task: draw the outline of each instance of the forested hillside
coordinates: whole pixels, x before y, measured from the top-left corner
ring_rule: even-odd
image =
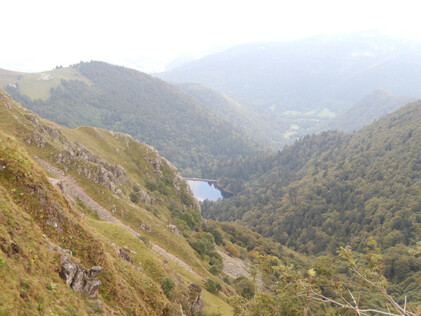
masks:
[[[234,126],[247,132],[247,135],[253,135],[253,138],[261,142],[265,143],[266,146],[271,146],[271,135],[273,132],[268,133],[267,121],[265,117],[260,115],[256,112],[251,110],[246,106],[240,103],[222,92],[198,84],[184,83],[176,84],[176,86],[187,94],[195,98],[209,109],[220,117],[230,122]]]
[[[406,106],[354,134],[347,135],[328,133],[306,137],[278,154],[270,156],[260,162],[247,160],[234,162],[226,168],[239,176],[240,182],[231,183],[239,192],[235,197],[215,203],[207,202],[201,206],[205,217],[221,220],[238,221],[267,236],[304,253],[321,255],[336,252],[338,247],[349,245],[354,249],[361,251],[365,248],[370,237],[374,237],[384,252],[384,272],[387,277],[397,283],[420,276],[421,261],[407,252],[421,239],[421,101]],[[411,285],[420,288],[419,281]]]
[[[0,81],[5,85],[9,94],[16,100],[45,118],[69,127],[89,125],[127,133],[139,140],[157,148],[163,156],[172,161],[185,176],[202,176],[204,166],[214,165],[217,161],[240,155],[252,155],[258,146],[245,135],[244,131],[216,115],[195,99],[185,94],[173,86],[143,73],[137,71],[100,62],[90,62],[75,65],[68,69],[58,69],[39,76],[41,79],[25,74],[2,72]],[[37,95],[37,90],[43,93]]]

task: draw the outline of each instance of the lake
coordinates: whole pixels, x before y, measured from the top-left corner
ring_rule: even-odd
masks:
[[[222,195],[221,191],[215,187],[214,183],[210,182],[193,180],[187,180],[188,183],[196,199],[200,201],[201,202],[207,199],[211,201],[215,201],[219,199],[223,198]]]

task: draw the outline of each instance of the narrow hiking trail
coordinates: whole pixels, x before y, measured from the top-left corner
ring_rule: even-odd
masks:
[[[123,228],[137,238],[141,236],[140,234],[128,226],[112,215],[112,213],[91,198],[77,183],[71,175],[67,175],[61,170],[53,166],[36,156],[34,156],[37,162],[47,170],[50,174],[54,176],[52,183],[62,187],[65,195],[70,195],[74,198],[78,199],[84,203],[84,205],[96,212],[101,220],[113,223]],[[199,279],[203,280],[203,278],[193,270],[190,266],[180,259],[169,253],[157,244],[151,244],[151,249],[155,252],[178,265]]]

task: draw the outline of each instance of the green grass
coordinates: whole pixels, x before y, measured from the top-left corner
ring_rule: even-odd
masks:
[[[19,252],[8,257],[4,252],[0,251],[0,282],[2,286],[0,293],[0,315],[37,315],[41,312],[51,315],[55,314],[64,315],[73,315],[63,307],[68,305],[73,310],[78,310],[80,315],[88,315],[88,311],[92,308],[87,300],[82,298],[79,294],[72,292],[60,278],[57,272],[58,266],[58,261],[55,253],[47,250],[47,240],[43,237],[43,232],[37,224],[11,200],[6,199],[7,193],[0,184],[0,246],[5,247],[12,241],[18,246]]]
[[[0,87],[4,89],[8,84],[18,84],[20,92],[33,100],[38,99],[47,100],[50,96],[50,89],[58,87],[62,80],[77,80],[82,81],[91,86],[90,80],[80,74],[80,73],[77,69],[68,67],[70,68],[63,68],[37,73],[24,73],[11,71],[0,69]]]
[[[11,259],[0,250],[0,282],[8,285],[6,291],[0,292],[0,301],[5,303],[0,310],[0,315],[9,314],[12,307],[18,314],[22,311],[34,314],[56,314],[65,315],[90,313],[97,314],[98,307],[69,289],[59,277],[58,256],[46,250],[47,239],[74,252],[74,258],[88,268],[93,265],[100,265],[105,269],[100,277],[102,284],[99,291],[100,298],[104,303],[104,313],[109,314],[118,309],[124,314],[160,314],[165,303],[177,310],[179,305],[168,302],[159,285],[164,278],[171,278],[176,284],[175,298],[182,300],[188,291],[187,286],[191,283],[198,283],[203,289],[203,282],[173,262],[163,263],[164,259],[123,228],[114,224],[99,220],[98,216],[79,201],[73,207],[65,199],[59,189],[52,186],[47,179],[48,175],[31,157],[35,155],[60,168],[73,177],[89,196],[109,210],[115,205],[117,212],[112,214],[142,235],[143,239],[158,245],[190,266],[205,279],[213,277],[207,270],[207,263],[201,261],[183,236],[174,236],[166,226],[175,223],[168,208],[170,198],[180,208],[188,212],[192,209],[181,202],[182,191],[177,191],[171,184],[176,174],[164,163],[161,176],[147,160],[157,159],[156,153],[148,147],[140,144],[127,137],[88,127],[83,127],[72,130],[63,127],[59,127],[69,140],[81,144],[110,164],[119,164],[123,166],[130,181],[121,187],[124,196],[118,196],[99,184],[80,176],[77,172],[77,166],[85,161],[76,158],[66,165],[56,165],[56,155],[62,151],[66,142],[55,140],[46,133],[47,145],[43,148],[25,144],[25,139],[33,135],[34,127],[22,114],[30,112],[17,106],[0,92],[0,162],[7,162],[7,169],[0,173],[0,237],[8,242],[8,234],[22,234],[22,239],[13,239],[23,245],[21,254]],[[129,193],[133,191],[133,182],[146,191],[145,184],[148,179],[166,183],[166,193],[147,191],[153,199],[152,205],[134,204],[129,200]],[[214,296],[202,290],[206,308],[205,313],[212,315],[221,310],[223,315],[231,314],[221,294]],[[137,253],[131,255],[133,265],[119,257],[113,243],[120,248],[126,246]],[[51,215],[61,218],[61,232],[45,223]],[[30,300],[21,302],[20,289],[22,280]],[[142,222],[153,229],[149,233],[140,228]],[[1,104],[4,100],[12,106],[11,112]],[[58,127],[58,125],[39,119],[40,123]],[[59,307],[52,307],[52,302],[58,302]],[[93,167],[98,167],[94,162],[88,162]]]
[[[212,294],[206,291],[207,290],[202,290],[202,292],[201,296],[205,304],[204,309],[204,313],[207,315],[219,315],[223,316],[228,315],[233,315],[233,308],[221,298],[221,294],[217,295]]]

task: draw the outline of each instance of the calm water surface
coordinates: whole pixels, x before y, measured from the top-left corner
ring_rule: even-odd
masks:
[[[222,198],[222,196],[221,191],[216,188],[213,183],[211,183],[203,181],[187,180],[188,183],[196,199],[200,201],[205,201],[203,200],[207,199],[211,201],[215,201]]]

